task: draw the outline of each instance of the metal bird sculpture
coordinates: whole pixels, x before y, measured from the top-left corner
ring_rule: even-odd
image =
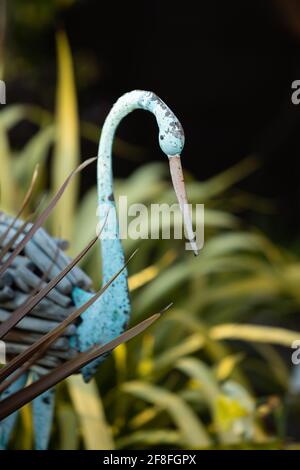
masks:
[[[168,158],[173,184],[183,215],[187,235],[196,254],[197,248],[194,239],[190,214],[186,209],[187,201],[180,158],[184,143],[184,134],[181,124],[165,103],[152,92],[136,90],[125,94],[115,103],[108,115],[103,126],[99,145],[97,171],[99,221],[103,229],[99,235],[102,255],[102,285],[106,284],[125,265],[124,253],[120,239],[116,208],[113,192],[112,149],[115,132],[121,120],[135,109],[142,109],[154,113],[159,129],[159,143],[162,150]],[[23,388],[28,380],[30,373],[33,380],[79,352],[85,351],[95,345],[104,345],[123,332],[127,325],[130,315],[130,305],[127,270],[123,269],[107,290],[80,316],[79,321],[70,325],[64,333],[30,369],[16,380],[2,393],[1,400]],[[65,243],[52,238],[41,227],[25,246],[23,251],[16,257],[11,267],[0,280],[0,323],[5,321],[18,306],[25,302],[32,291],[38,284],[42,285],[51,280],[71,261],[64,253]],[[90,278],[75,266],[49,293],[5,338],[8,358],[20,353],[42,335],[48,332],[69,315],[74,307],[80,307],[93,296]],[[51,389],[34,399],[32,405],[36,449],[47,449],[52,423],[54,404],[54,390]],[[0,421],[0,448],[6,448],[17,417],[17,412]],[[3,213],[0,220],[0,239],[3,245],[3,234],[9,229],[5,239],[13,238],[22,223],[19,219],[11,228],[12,219]],[[81,372],[86,382],[94,375],[101,360],[98,359],[84,367]]]

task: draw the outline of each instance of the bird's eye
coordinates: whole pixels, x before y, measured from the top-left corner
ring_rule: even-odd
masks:
[[[174,135],[175,134],[169,131],[170,132],[160,132],[159,135],[159,144],[163,152],[167,155],[176,155],[181,153],[184,145],[184,140]]]

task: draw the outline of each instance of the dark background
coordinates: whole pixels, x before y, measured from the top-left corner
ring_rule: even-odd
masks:
[[[11,51],[25,60],[26,66],[13,72],[8,90],[10,102],[28,101],[37,103],[53,109],[56,74],[54,32],[60,26],[66,29],[74,54],[78,83],[79,110],[82,118],[101,125],[109,108],[119,95],[134,88],[154,90],[175,111],[184,126],[186,137],[183,165],[201,180],[216,174],[254,152],[262,162],[261,169],[241,185],[251,192],[271,198],[275,209],[267,224],[269,232],[285,241],[297,242],[300,214],[299,182],[300,178],[300,108],[291,103],[291,83],[300,77],[300,9],[298,0],[255,0],[163,1],[104,2],[97,0],[76,1],[71,7],[54,13],[51,19],[37,18],[35,28],[25,22],[23,17],[15,15],[13,5],[21,3],[16,0],[9,3],[9,28],[7,41]],[[161,158],[155,134],[155,124],[151,116],[139,111],[122,123],[119,134],[128,141],[148,147],[148,160]],[[125,176],[135,168],[135,163],[120,159],[115,169],[116,175]],[[95,147],[83,141],[82,156],[95,153]]]

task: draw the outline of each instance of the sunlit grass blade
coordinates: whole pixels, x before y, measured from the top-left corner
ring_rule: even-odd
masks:
[[[145,382],[134,381],[123,384],[122,389],[126,392],[134,396],[158,406],[166,410],[174,422],[180,433],[182,439],[181,444],[182,447],[188,446],[188,448],[206,448],[210,445],[211,441],[209,436],[201,422],[193,411],[185,401],[184,401],[176,394],[157,386],[152,385]]]
[[[114,445],[111,430],[106,420],[101,398],[95,382],[93,379],[88,383],[84,383],[82,377],[74,374],[73,376],[69,377],[67,382],[69,392],[81,426],[82,435],[86,450],[110,450],[114,449]]]
[[[219,381],[223,381],[228,379],[232,374],[237,365],[244,359],[245,355],[243,352],[235,354],[228,355],[222,358],[222,359],[216,366],[214,371],[216,376]]]
[[[160,372],[162,370],[166,370],[174,365],[176,361],[185,356],[196,352],[203,348],[205,342],[204,337],[196,333],[185,338],[178,344],[173,347],[169,345],[167,349],[156,356],[153,362],[153,372],[156,373]]]
[[[300,338],[300,332],[299,332],[277,327],[248,324],[223,324],[212,327],[209,332],[212,339],[217,340],[233,339],[253,342],[277,344],[282,346],[291,347],[292,343]]]
[[[52,169],[52,177],[53,191],[56,192],[71,169],[77,166],[79,162],[79,128],[77,104],[75,81],[72,58],[69,44],[65,33],[61,31],[57,33],[58,78],[56,105],[56,139],[53,164]],[[64,197],[64,203],[58,206],[53,213],[53,234],[59,235],[68,240],[72,239],[74,214],[77,201],[78,191],[78,177],[76,177],[69,186]]]
[[[74,411],[72,406],[67,403],[59,401],[57,405],[57,420],[58,418],[60,441],[59,450],[74,450],[78,449],[79,443],[79,432],[77,418]]]
[[[32,446],[33,436],[33,425],[31,417],[31,414],[30,403],[22,408],[21,416],[22,424],[23,431],[21,436],[22,442],[22,449],[26,450],[30,450]]]
[[[18,104],[10,104],[12,105],[1,108],[0,117],[0,121],[4,131],[7,132],[25,118],[26,114],[26,106]]]
[[[171,250],[170,250],[156,263],[129,277],[128,282],[129,290],[132,291],[141,287],[156,278],[161,271],[166,268],[175,260],[176,256],[176,252]]]
[[[203,396],[212,407],[217,397],[220,392],[219,387],[217,381],[212,372],[207,365],[198,359],[193,357],[184,357],[177,361],[176,367],[186,374],[192,379],[199,383],[199,393]]]

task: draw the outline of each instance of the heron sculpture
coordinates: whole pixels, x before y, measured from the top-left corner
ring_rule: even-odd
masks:
[[[173,184],[183,216],[187,236],[196,254],[197,248],[194,240],[191,217],[187,207],[187,199],[180,159],[180,155],[184,145],[184,133],[180,122],[164,102],[152,92],[136,90],[125,94],[115,103],[108,115],[103,126],[99,145],[97,171],[99,221],[103,228],[99,236],[102,256],[102,284],[104,285],[125,265],[124,252],[120,239],[116,208],[113,192],[112,147],[116,129],[123,118],[136,109],[142,109],[154,113],[159,129],[159,143],[164,154],[168,157]],[[2,394],[1,399],[5,398],[24,387],[30,373],[34,380],[78,352],[87,351],[91,346],[106,344],[125,330],[130,316],[130,300],[128,290],[128,271],[124,269],[107,290],[80,316],[79,321],[70,325],[64,333],[30,369],[11,384]],[[5,321],[16,307],[25,302],[31,290],[43,276],[50,280],[71,261],[64,253],[65,244],[49,236],[44,229],[40,228],[15,259],[11,267],[0,280],[0,322]],[[21,352],[39,336],[47,332],[70,314],[73,309],[82,305],[93,296],[90,278],[75,266],[29,314],[25,316],[5,338],[8,357],[13,357]],[[32,407],[36,449],[47,449],[52,423],[55,396],[54,390],[50,389],[33,400]],[[6,448],[17,417],[17,411],[0,422],[0,448]],[[0,222],[0,236],[9,229],[6,239],[13,236],[23,221],[18,220],[13,228],[9,228],[12,218],[3,213]],[[89,380],[96,372],[100,359],[85,366],[81,372],[85,381]]]

